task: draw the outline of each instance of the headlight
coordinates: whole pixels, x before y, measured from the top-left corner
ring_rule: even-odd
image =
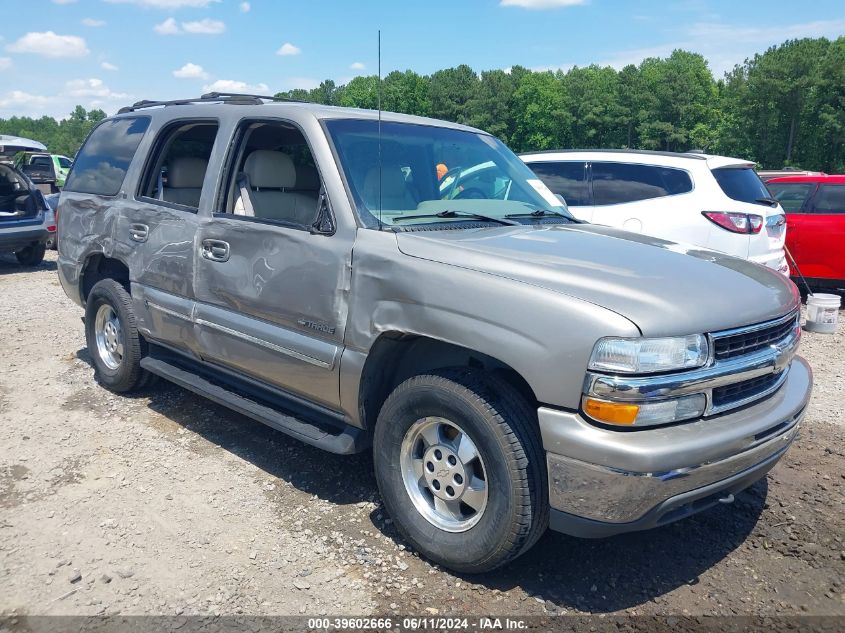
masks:
[[[662,372],[699,367],[707,363],[709,356],[709,347],[707,338],[702,335],[691,335],[682,337],[652,338],[604,338],[599,340],[594,347],[588,369],[605,372],[632,373],[636,374]]]

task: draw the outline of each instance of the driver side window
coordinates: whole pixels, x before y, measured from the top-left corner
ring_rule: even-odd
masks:
[[[250,220],[281,224],[292,228],[307,229],[316,221],[322,184],[319,172],[305,137],[299,129],[290,124],[273,121],[248,121],[242,124],[237,137],[241,140],[234,148],[226,180],[228,186],[223,213]]]

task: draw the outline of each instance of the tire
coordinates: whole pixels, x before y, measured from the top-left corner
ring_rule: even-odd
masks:
[[[104,386],[110,390],[119,393],[131,392],[140,388],[148,381],[147,374],[140,366],[140,361],[146,352],[146,344],[138,332],[131,297],[124,287],[113,279],[104,279],[95,284],[90,293],[86,302],[85,325],[87,347],[95,368],[95,378]],[[109,321],[115,327],[110,338],[105,331],[108,326],[103,321]],[[98,332],[103,339],[98,343]],[[114,351],[108,348],[116,345]]]
[[[43,242],[38,244],[33,244],[20,250],[15,253],[17,259],[20,264],[24,266],[32,267],[40,265],[45,257],[46,246]]]
[[[424,556],[454,571],[466,573],[479,573],[489,571],[507,563],[529,549],[547,528],[549,517],[547,478],[545,461],[535,412],[526,400],[506,382],[472,369],[456,368],[410,378],[398,386],[387,399],[378,416],[373,440],[375,474],[385,507],[403,536]],[[435,486],[445,494],[454,472],[462,472],[464,486],[459,499],[442,499],[441,507],[461,508],[447,517],[436,509]],[[482,511],[478,512],[478,491],[472,501],[474,508],[464,504],[473,482],[479,483],[479,471],[483,476],[486,493]],[[466,462],[453,448],[464,440],[468,436],[478,457]],[[441,438],[432,442],[415,440],[418,434]],[[453,472],[445,461],[457,456],[459,461]],[[448,439],[456,427],[461,432],[455,440]],[[413,484],[421,471],[424,485]],[[429,460],[439,460],[433,470],[429,470]],[[444,446],[441,458],[435,449]]]

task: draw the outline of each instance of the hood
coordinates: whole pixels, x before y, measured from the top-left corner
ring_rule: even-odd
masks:
[[[781,316],[800,306],[800,297],[794,284],[777,272],[747,261],[697,247],[687,246],[607,227],[585,224],[543,225],[466,230],[446,230],[397,233],[399,250],[407,255],[508,278],[574,297],[609,309],[631,320],[645,336],[663,336],[711,332],[760,322]]]

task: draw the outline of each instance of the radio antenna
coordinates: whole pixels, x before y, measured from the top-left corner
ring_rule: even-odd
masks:
[[[377,64],[378,72],[377,97],[378,117],[378,156],[379,190],[378,194],[379,216],[379,230],[383,229],[382,218],[382,149],[381,126],[381,94],[382,90],[381,63],[381,32],[379,28],[377,39],[377,44],[378,60]]]

